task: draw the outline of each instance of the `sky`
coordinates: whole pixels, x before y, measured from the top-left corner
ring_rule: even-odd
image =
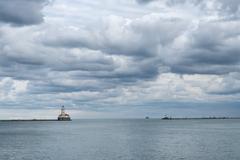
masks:
[[[5,1],[1,0],[0,5],[0,119],[13,118],[47,118],[57,116],[61,105],[65,105],[73,118],[137,118],[147,116],[158,118],[167,115],[175,117],[228,116],[240,116],[240,0],[234,0],[100,0],[17,0]]]

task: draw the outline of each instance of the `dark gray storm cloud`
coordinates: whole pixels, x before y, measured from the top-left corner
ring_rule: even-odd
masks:
[[[216,21],[212,22],[203,22],[199,24],[198,29],[192,32],[188,35],[191,40],[184,49],[180,50],[174,50],[172,54],[180,53],[177,62],[172,63],[172,68],[171,66],[173,72],[186,73],[194,74],[192,73],[209,74],[226,74],[232,72],[239,72],[240,58],[240,48],[238,44],[239,40],[240,30],[238,29],[240,25],[239,21]]]
[[[42,22],[43,21],[43,17],[42,10],[44,6],[48,3],[48,0],[12,0],[8,1],[2,0],[0,2],[0,21],[7,23],[10,23],[14,25],[27,25],[38,24]]]
[[[141,4],[145,4],[153,1],[157,1],[155,0],[137,0],[137,2]]]
[[[229,13],[234,13],[238,12],[240,5],[240,1],[238,0],[219,0],[222,5],[221,8],[225,10],[226,11],[231,12]]]

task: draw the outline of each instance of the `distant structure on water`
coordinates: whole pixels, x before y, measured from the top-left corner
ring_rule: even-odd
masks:
[[[169,117],[166,115],[161,119],[164,120],[172,120],[174,118]]]
[[[71,119],[69,115],[70,114],[65,113],[65,109],[64,106],[62,106],[60,115],[58,117],[58,121],[71,121]]]

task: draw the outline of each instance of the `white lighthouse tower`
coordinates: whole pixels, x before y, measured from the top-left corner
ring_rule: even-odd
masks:
[[[69,115],[70,114],[65,113],[65,109],[63,105],[61,108],[61,112],[59,116],[58,115],[58,120],[61,121],[71,121],[71,119]]]

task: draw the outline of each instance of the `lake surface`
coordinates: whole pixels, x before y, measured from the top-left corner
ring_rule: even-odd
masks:
[[[171,120],[167,121],[155,119],[144,120],[138,119],[133,120],[75,120],[71,122],[0,122],[0,160],[240,160],[240,120],[233,120],[229,119],[223,120]]]

